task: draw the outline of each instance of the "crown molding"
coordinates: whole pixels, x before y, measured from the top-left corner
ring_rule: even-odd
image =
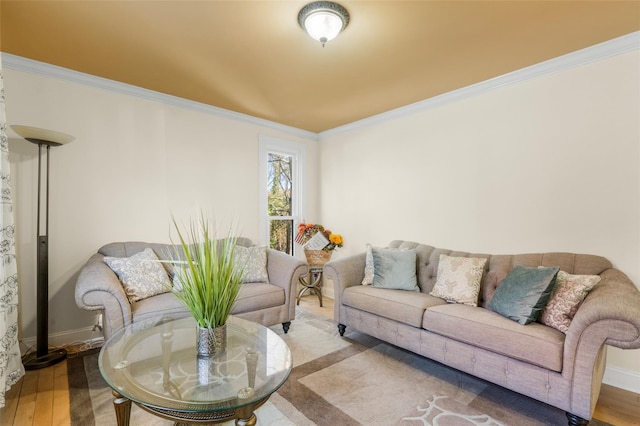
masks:
[[[279,131],[294,136],[317,141],[319,137],[317,133],[285,125],[268,120],[197,102],[147,89],[84,73],[11,54],[2,52],[2,67],[8,69],[30,73],[71,82],[112,92],[126,95],[202,113],[238,121]]]
[[[509,73],[475,84],[402,107],[359,120],[351,123],[318,133],[308,131],[252,116],[130,85],[18,56],[2,52],[2,66],[8,69],[32,73],[85,85],[199,112],[239,121],[280,131],[290,135],[316,141],[322,141],[346,133],[442,106],[504,87],[517,84],[543,76],[577,67],[619,55],[640,50],[640,31],[638,31]]]
[[[558,57],[500,76],[415,103],[379,114],[319,133],[317,138],[321,141],[346,133],[442,106],[504,87],[517,84],[543,76],[577,67],[619,55],[640,50],[640,31],[639,31]]]

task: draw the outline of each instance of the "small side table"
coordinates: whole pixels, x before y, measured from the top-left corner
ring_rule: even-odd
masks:
[[[323,266],[310,266],[308,274],[304,276],[300,276],[299,281],[303,288],[299,292],[297,298],[297,305],[299,305],[301,298],[306,291],[310,289],[310,294],[314,294],[318,296],[320,308],[323,306],[322,299],[322,295],[321,291],[322,285]]]

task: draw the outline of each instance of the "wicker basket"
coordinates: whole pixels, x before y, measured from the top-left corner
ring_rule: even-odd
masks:
[[[333,251],[317,250],[304,250],[305,255],[307,260],[307,263],[311,266],[322,266],[327,263],[330,259]]]

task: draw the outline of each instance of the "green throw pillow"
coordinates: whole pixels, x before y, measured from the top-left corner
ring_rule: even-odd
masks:
[[[395,289],[414,291],[420,291],[417,285],[416,268],[416,252],[414,249],[404,250],[377,248],[373,247],[372,252],[374,267],[374,275],[372,287],[376,288]]]
[[[517,265],[503,280],[498,286],[487,308],[524,325],[536,321],[547,303],[554,286],[559,267],[528,267]]]

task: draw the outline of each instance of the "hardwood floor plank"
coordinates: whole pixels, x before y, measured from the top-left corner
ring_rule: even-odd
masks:
[[[1,426],[13,424],[18,404],[20,392],[22,387],[23,379],[20,379],[9,391],[5,393],[5,405],[0,411],[0,424]]]
[[[70,406],[69,391],[67,375],[67,361],[65,360],[55,365],[54,372],[53,404],[52,423],[53,426],[66,426],[70,425]]]
[[[19,403],[16,413],[13,425],[16,426],[34,426],[34,415],[36,407],[35,399],[34,401],[31,401],[23,403]]]
[[[22,380],[22,385],[20,391],[19,398],[13,422],[14,426],[32,426],[35,409],[35,403],[38,391],[37,387],[38,383],[38,371],[27,371]]]
[[[53,401],[53,390],[54,368],[48,367],[38,370],[39,374],[38,379],[36,403],[34,418],[34,425],[52,425]]]
[[[640,426],[640,394],[637,394],[605,384],[602,388],[594,413],[594,417],[617,426]]]

